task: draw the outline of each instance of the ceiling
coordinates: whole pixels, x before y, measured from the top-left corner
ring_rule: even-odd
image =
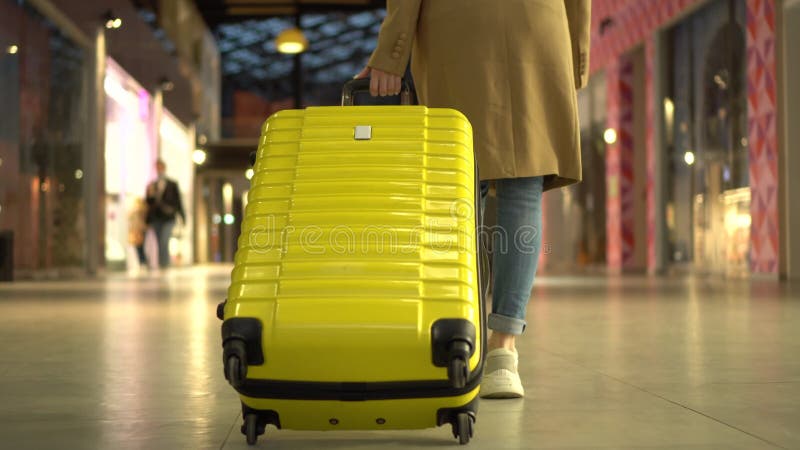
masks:
[[[282,18],[272,18],[217,26],[215,34],[221,54],[223,77],[226,89],[244,90],[258,93],[271,101],[293,96],[294,88],[293,74],[294,56],[279,54],[275,48],[274,41],[279,32],[293,25],[293,20]],[[304,15],[301,21],[301,27],[309,42],[309,48],[302,56],[302,68],[305,94],[312,94],[316,86],[331,84],[340,84],[358,73],[373,50],[383,16],[382,10],[354,13],[333,13]]]
[[[301,55],[303,90],[306,104],[326,104],[337,100],[335,86],[340,89],[342,83],[360,71],[374,48],[384,14],[385,0],[195,0],[197,6],[212,30],[220,50],[223,81],[223,95],[229,99],[234,91],[253,92],[271,102],[293,97],[296,85],[293,75],[295,57],[278,53],[273,42],[280,32],[299,23],[309,42],[309,49]]]

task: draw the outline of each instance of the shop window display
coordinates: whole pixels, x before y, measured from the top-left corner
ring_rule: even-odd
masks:
[[[86,80],[89,73],[89,53],[69,39],[53,24],[25,2],[0,0],[0,102],[3,106],[3,116],[0,122],[0,230],[13,233],[15,267],[19,274],[30,272],[83,270],[88,248],[85,227],[85,190],[83,161],[87,148],[88,134]]]
[[[158,115],[152,95],[113,60],[108,58],[104,87],[106,95],[106,231],[105,252],[107,265],[110,269],[136,271],[142,265],[137,247],[142,247],[149,267],[157,267],[155,235],[144,225],[144,199],[147,185],[156,178],[155,163],[159,156],[166,164],[168,177],[175,180],[179,185],[188,222],[174,228],[170,246],[171,261],[173,265],[189,264],[193,261],[191,238],[191,196],[194,172],[191,156],[194,139],[193,133],[165,109]]]
[[[745,5],[743,0],[720,0],[712,2],[673,28],[668,34],[669,89],[663,101],[666,122],[669,178],[666,215],[671,261],[675,263],[694,263],[693,268],[729,274],[747,274],[750,231],[750,197],[748,173],[745,37]]]
[[[154,167],[157,151],[153,115],[153,104],[150,94],[109,57],[107,65],[104,87],[106,95],[106,125],[105,140],[106,186],[106,225],[105,248],[106,266],[113,270],[137,267],[135,247],[145,236],[136,229],[136,212],[144,197],[147,184],[155,175]]]
[[[606,250],[606,178],[605,170],[598,170],[597,167],[604,167],[606,143],[603,135],[606,129],[607,116],[606,83],[605,73],[599,72],[592,75],[588,87],[578,92],[579,100],[587,97],[584,102],[581,120],[581,144],[583,172],[583,182],[571,187],[575,192],[583,213],[582,230],[579,243],[577,262],[581,265],[602,265],[607,261]]]

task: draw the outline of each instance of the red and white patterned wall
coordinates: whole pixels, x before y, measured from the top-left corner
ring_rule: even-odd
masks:
[[[657,206],[655,194],[656,164],[656,146],[654,126],[646,126],[646,170],[647,174],[646,187],[646,204],[647,260],[648,272],[653,273],[658,265],[656,250],[656,227]],[[654,36],[648,36],[645,42],[645,90],[647,94],[646,103],[646,124],[655,124],[657,102],[655,96],[651,94],[654,90],[654,72],[656,65],[656,44]]]
[[[590,65],[592,71],[607,66],[621,55],[642,42],[659,28],[679,14],[703,2],[703,0],[593,0],[592,13],[592,43]],[[611,24],[605,27],[601,34],[601,26],[606,19],[611,19]]]
[[[779,244],[777,191],[778,186],[777,157],[775,50],[775,0],[747,0],[748,116],[749,127],[751,202],[751,271],[756,272],[777,273]],[[652,85],[653,73],[656,67],[654,33],[668,22],[702,4],[704,0],[593,0],[591,70],[606,69],[608,88],[608,126],[619,130],[621,125],[620,116],[627,109],[632,110],[632,99],[620,85],[619,72],[624,63],[626,53],[638,45],[645,44],[647,96],[646,103],[648,124],[654,124],[658,102]],[[625,244],[631,236],[626,236],[625,218],[633,213],[633,204],[623,200],[623,187],[628,180],[620,177],[626,153],[619,150],[620,141],[607,150],[608,214],[607,235],[608,264],[614,270],[625,266]],[[647,179],[647,242],[640,243],[632,242],[631,245],[647,245],[647,264],[649,269],[656,267],[656,207],[653,181],[656,173],[655,160],[655,138],[649,125],[646,137]]]
[[[618,59],[607,71],[608,126],[616,130],[617,136],[616,142],[608,146],[606,152],[606,169],[607,191],[606,198],[607,220],[607,262],[610,270],[617,271],[631,266],[634,254],[634,176],[633,169],[634,153],[633,130],[633,83],[634,67],[632,59],[626,56]]]
[[[778,273],[779,247],[778,180],[778,158],[776,116],[775,9],[775,0],[747,0],[747,59],[748,101],[749,169],[751,188],[751,248],[750,259],[751,271],[759,273]]]

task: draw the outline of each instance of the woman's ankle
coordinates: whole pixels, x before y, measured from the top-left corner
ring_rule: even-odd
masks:
[[[501,348],[504,348],[508,350],[515,351],[515,340],[516,336],[511,334],[503,333],[492,331],[488,340],[487,350],[489,351]]]

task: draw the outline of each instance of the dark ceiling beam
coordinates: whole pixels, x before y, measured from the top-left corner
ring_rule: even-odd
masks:
[[[277,8],[279,9],[290,8],[299,9],[305,12],[316,10],[325,10],[326,12],[337,11],[372,9],[381,8],[385,7],[385,0],[366,0],[358,2],[274,2],[265,1],[229,2],[196,0],[196,3],[201,12],[216,12],[238,8],[267,9]]]
[[[211,28],[223,23],[233,23],[247,20],[291,16],[298,14],[306,14],[340,12],[349,13],[385,8],[385,0],[366,0],[362,3],[342,2],[344,3],[322,2],[259,2],[255,1],[245,2],[225,2],[221,0],[196,0],[196,5]]]

